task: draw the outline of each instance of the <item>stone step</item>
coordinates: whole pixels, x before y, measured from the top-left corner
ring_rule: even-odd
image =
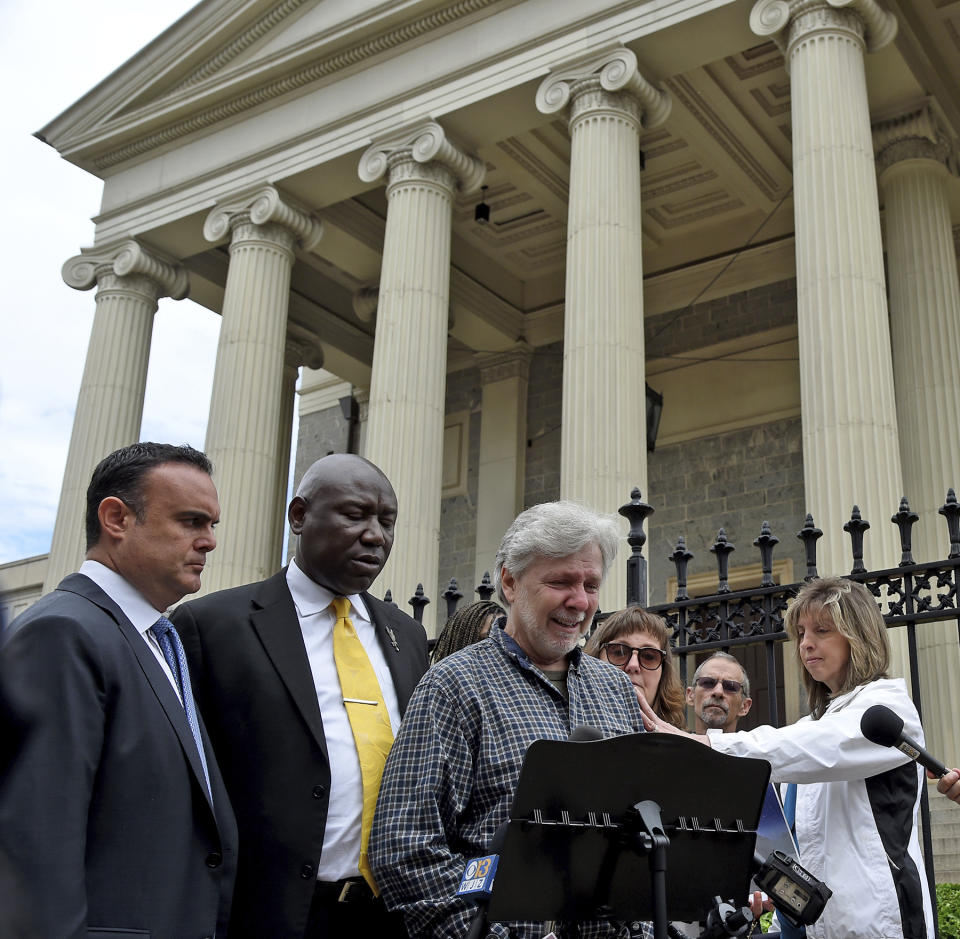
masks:
[[[956,838],[933,836],[932,841],[934,859],[941,860],[952,857],[960,857],[960,850],[958,850],[958,843]]]

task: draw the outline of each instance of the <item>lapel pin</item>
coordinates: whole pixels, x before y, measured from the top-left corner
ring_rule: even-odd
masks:
[[[391,643],[394,649],[399,653],[399,648],[394,631],[390,625],[388,625],[385,627]]]

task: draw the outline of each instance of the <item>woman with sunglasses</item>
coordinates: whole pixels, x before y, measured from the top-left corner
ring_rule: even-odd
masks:
[[[677,727],[685,727],[684,690],[674,666],[669,644],[668,627],[663,619],[638,607],[629,607],[606,618],[593,633],[586,647],[586,652],[623,670],[631,680],[638,700],[646,701],[661,719]]]
[[[922,770],[898,749],[868,742],[860,729],[861,716],[871,706],[883,703],[903,719],[906,736],[923,743],[923,730],[903,679],[887,677],[890,653],[886,627],[875,599],[864,585],[840,577],[825,577],[805,583],[783,617],[786,631],[794,641],[811,713],[793,725],[780,728],[762,726],[750,731],[691,737],[729,755],[767,759],[772,767],[772,781],[789,784],[786,802],[795,801],[795,831],[802,865],[834,891],[819,920],[805,929],[809,939],[926,939],[933,936],[933,915],[917,836],[917,815],[923,781]],[[680,732],[643,705],[646,729],[672,733]]]

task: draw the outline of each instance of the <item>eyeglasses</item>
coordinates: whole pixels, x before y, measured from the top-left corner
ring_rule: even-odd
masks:
[[[701,688],[707,691],[713,690],[719,681],[724,692],[732,694],[737,694],[741,692],[743,688],[742,683],[734,680],[706,676],[702,676],[695,679],[695,684]]]
[[[665,652],[654,647],[645,647],[639,648],[616,642],[607,642],[601,648],[606,654],[607,660],[612,664],[623,669],[628,665],[634,652],[637,654],[639,665],[643,668],[649,670],[656,670],[660,668],[665,657]]]

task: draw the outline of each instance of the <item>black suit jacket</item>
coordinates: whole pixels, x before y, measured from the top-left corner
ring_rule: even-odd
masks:
[[[203,730],[213,798],[210,804],[196,747],[180,700],[153,654],[117,605],[91,579],[75,573],[13,622],[0,649],[0,678],[7,707],[0,736],[15,723],[20,745],[0,783],[0,846],[24,887],[41,935],[51,937],[154,937],[160,939],[196,939],[225,934],[236,867],[236,826],[222,778]]]
[[[299,623],[284,569],[266,581],[218,592],[180,606],[172,616],[185,645],[196,696],[205,717],[237,817],[241,843],[236,894],[230,922],[229,939],[301,939],[305,928],[322,848],[329,799],[330,771],[321,714]],[[391,673],[401,713],[427,665],[426,637],[422,626],[397,608],[362,594]]]

